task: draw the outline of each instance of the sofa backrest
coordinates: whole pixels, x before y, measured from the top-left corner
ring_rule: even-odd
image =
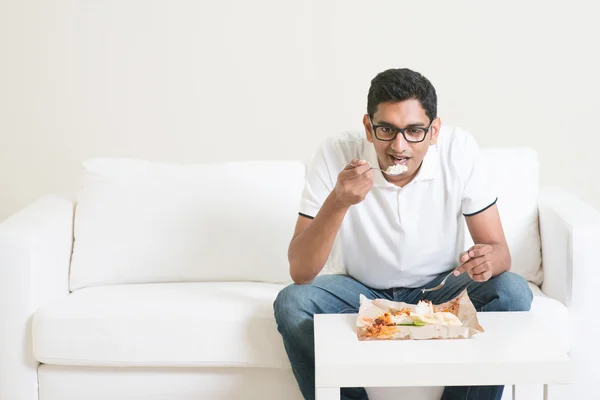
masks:
[[[204,281],[241,281],[290,282],[286,250],[293,232],[304,182],[305,165],[299,162],[281,161],[246,162],[194,165],[167,164],[129,159],[98,158],[85,162],[82,183],[78,197],[74,225],[75,238],[70,277],[71,290],[97,285],[132,283]],[[536,153],[528,149],[483,149],[490,170],[490,177],[497,189],[499,210],[512,255],[513,270],[536,284],[542,280],[540,245],[537,215],[538,165]],[[473,243],[467,232],[466,242],[469,247]]]
[[[70,283],[71,290],[92,286],[127,283],[206,281],[250,281],[285,282],[290,280],[287,257],[287,247],[294,231],[306,168],[303,163],[285,161],[243,162],[201,165],[164,164],[139,160],[102,158],[85,161],[82,184],[78,195],[74,225],[74,249],[71,266]]]
[[[537,154],[534,150],[526,148],[490,148],[482,150],[489,169],[490,180],[496,189],[498,200],[497,204],[512,258],[512,271],[521,275],[526,279],[538,285],[542,283],[543,275],[541,264],[541,247],[539,230],[537,201],[539,190],[539,164]],[[474,243],[466,230],[466,246],[469,247]]]

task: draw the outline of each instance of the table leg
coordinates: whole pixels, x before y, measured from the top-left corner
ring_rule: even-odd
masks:
[[[316,400],[340,400],[340,388],[316,388]]]
[[[512,385],[512,400],[516,400],[516,385]]]
[[[544,400],[548,400],[548,385],[546,384],[544,384],[543,389],[543,398]]]

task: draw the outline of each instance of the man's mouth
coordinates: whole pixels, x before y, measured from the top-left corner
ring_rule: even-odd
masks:
[[[410,158],[411,157],[400,155],[389,155],[392,163],[392,165],[407,165],[408,161]]]

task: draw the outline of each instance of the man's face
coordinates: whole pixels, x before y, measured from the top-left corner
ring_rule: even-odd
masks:
[[[406,140],[400,132],[393,141],[384,141],[377,138],[371,126],[381,125],[392,129],[380,128],[377,131],[381,139],[384,133],[394,132],[393,128],[416,128],[406,130],[406,135],[409,140],[419,140],[423,138],[410,133],[419,132],[419,128],[427,129],[431,123],[419,101],[414,98],[400,102],[392,102],[380,103],[371,120],[367,114],[363,119],[368,141],[373,143],[377,154],[380,168],[384,170],[392,165],[405,164],[409,169],[401,175],[395,176],[383,175],[388,181],[399,186],[404,186],[412,180],[418,171],[430,145],[437,141],[441,123],[439,118],[435,119],[425,136],[423,141],[414,144]]]

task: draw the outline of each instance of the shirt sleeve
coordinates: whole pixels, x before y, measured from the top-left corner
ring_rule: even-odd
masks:
[[[301,197],[299,214],[309,218],[314,218],[335,186],[335,181],[333,181],[331,173],[333,150],[333,145],[331,141],[326,141],[317,150],[308,166],[306,175],[305,184]],[[337,178],[337,172],[334,176]]]
[[[488,173],[488,166],[474,137],[469,134],[465,137],[464,156],[465,160],[469,160],[464,164],[465,182],[461,202],[462,212],[464,216],[472,216],[484,211],[496,203],[497,197]]]

